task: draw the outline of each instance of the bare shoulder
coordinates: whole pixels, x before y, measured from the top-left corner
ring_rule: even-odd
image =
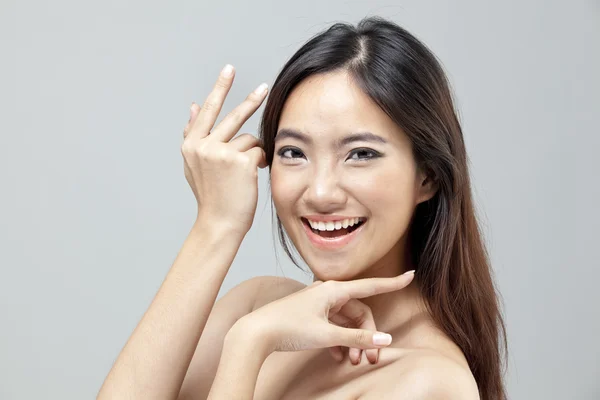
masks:
[[[231,328],[239,319],[263,305],[292,293],[294,291],[302,289],[305,285],[292,279],[272,276],[258,276],[242,281],[225,293],[214,305],[208,318],[189,366],[179,394],[179,399],[203,399],[207,397],[215,376],[222,350],[224,337]]]
[[[405,399],[409,400],[434,399],[447,399],[476,400],[480,399],[477,385],[471,371],[452,359],[433,350],[425,349],[420,349],[411,352],[400,359],[386,366],[372,383],[371,389],[365,391],[359,400],[390,399]]]
[[[287,277],[269,276],[260,276],[252,279],[256,279],[257,289],[254,299],[252,310],[255,310],[271,302],[287,296],[306,287],[307,286],[303,283]]]

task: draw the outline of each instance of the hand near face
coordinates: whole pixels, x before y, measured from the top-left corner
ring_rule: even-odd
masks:
[[[372,349],[376,351],[391,344],[391,336],[376,330],[371,318],[354,328],[344,327],[355,321],[361,321],[360,314],[364,315],[366,305],[356,299],[358,299],[403,289],[413,280],[414,272],[410,271],[400,276],[388,278],[369,278],[350,281],[318,281],[297,292],[268,304],[243,317],[237,323],[244,329],[238,329],[237,332],[249,332],[253,340],[263,340],[269,351],[294,351],[342,346],[359,349]]]
[[[217,126],[213,127],[234,79],[234,70],[226,67],[221,73],[213,89],[200,109],[195,103],[191,109],[190,120],[184,130],[184,140],[181,148],[184,161],[185,176],[192,189],[198,203],[198,219],[208,220],[221,227],[231,228],[245,235],[251,226],[256,209],[258,194],[257,169],[266,167],[265,154],[257,137],[247,133],[234,137],[241,127],[260,106],[266,96],[267,90],[266,84],[262,84],[224,118]]]

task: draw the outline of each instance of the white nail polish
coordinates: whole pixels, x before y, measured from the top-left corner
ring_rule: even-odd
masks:
[[[266,83],[263,83],[257,87],[254,92],[258,95],[262,95],[266,90],[268,86]]]
[[[383,333],[375,333],[373,336],[373,344],[376,345],[388,345],[391,343],[392,339],[391,335]]]

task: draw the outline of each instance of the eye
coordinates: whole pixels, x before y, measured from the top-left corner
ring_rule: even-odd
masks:
[[[281,157],[287,159],[301,158],[303,155],[302,150],[301,152],[298,148],[290,147],[283,147],[276,153]]]
[[[358,161],[364,161],[380,157],[381,155],[380,153],[372,149],[366,148],[361,148],[351,151],[350,156],[348,159],[350,159]]]

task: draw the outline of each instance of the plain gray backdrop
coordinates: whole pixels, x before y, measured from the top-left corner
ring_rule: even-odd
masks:
[[[238,74],[223,111],[228,112],[263,80],[271,84],[285,61],[311,36],[338,21],[357,23],[363,16],[378,15],[392,19],[424,41],[442,61],[455,91],[470,161],[475,200],[504,303],[509,343],[507,385],[510,399],[600,399],[600,353],[598,229],[600,225],[597,152],[600,147],[600,4],[597,0],[555,1],[271,1],[196,2],[100,1],[1,1],[0,6],[0,267],[0,399],[93,399],[112,364],[152,299],[179,250],[195,218],[195,200],[184,177],[180,147],[191,101],[202,102],[224,64],[234,64]],[[219,296],[243,280],[260,275],[285,275],[308,283],[312,278],[295,268],[274,245],[266,171],[261,171],[259,205],[255,220],[222,287]],[[256,133],[261,107],[241,131]]]

